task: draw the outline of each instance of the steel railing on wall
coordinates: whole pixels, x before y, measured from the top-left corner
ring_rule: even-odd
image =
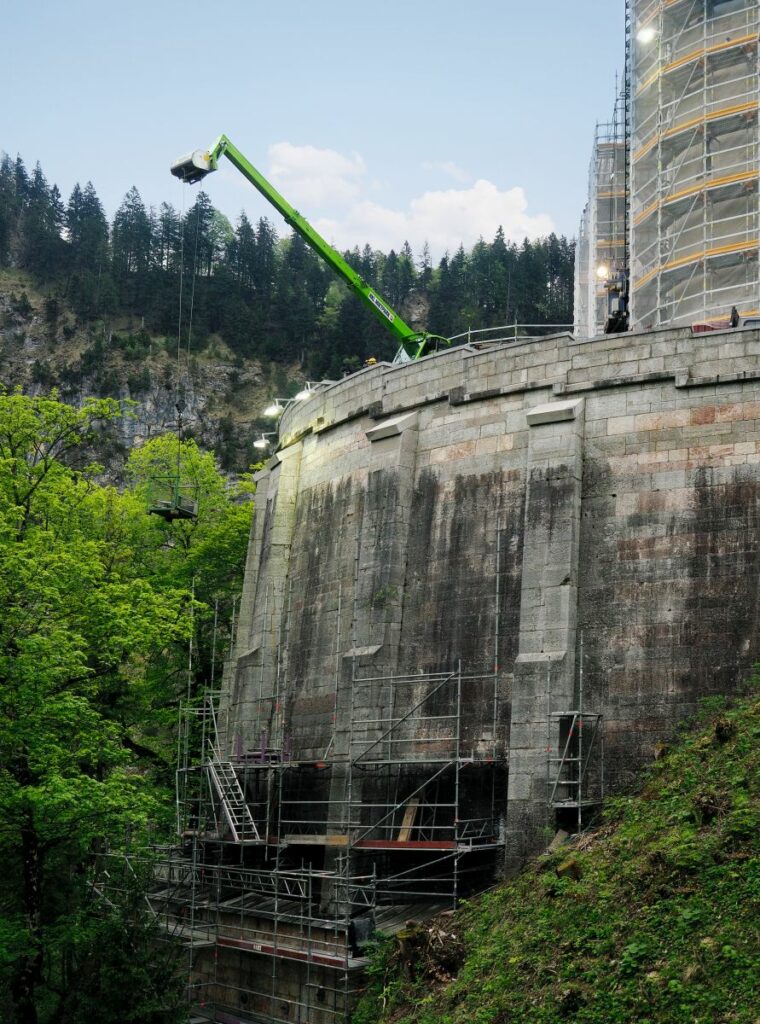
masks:
[[[573,324],[522,324],[514,323],[494,327],[470,329],[453,336],[449,339],[452,343],[463,343],[476,345],[487,344],[522,342],[539,340],[551,335],[572,332]]]

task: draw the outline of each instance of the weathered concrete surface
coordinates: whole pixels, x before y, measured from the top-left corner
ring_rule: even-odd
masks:
[[[550,703],[571,705],[576,698],[579,642],[583,638],[586,707],[604,713],[607,788],[622,787],[703,694],[737,688],[758,655],[758,527],[760,523],[760,336],[754,331],[691,336],[685,329],[581,340],[563,336],[479,351],[465,347],[400,367],[379,366],[362,371],[288,410],[281,425],[283,449],[259,478],[256,517],[246,576],[229,709],[228,745],[257,746],[262,726],[258,710],[275,694],[264,726],[302,758],[317,758],[345,746],[351,665],[382,674],[448,670],[461,663],[468,673],[498,671],[503,698],[499,742],[512,750],[508,795],[500,796],[512,857],[540,848],[552,817],[546,799],[546,716]],[[477,746],[490,726],[490,710],[475,687],[463,706],[468,742]]]
[[[584,398],[536,406],[525,414],[529,427],[519,635],[519,651],[515,663],[509,746],[507,856],[510,863],[520,863],[535,843],[535,823],[547,818],[547,738],[551,712],[575,707],[575,664],[583,461]]]

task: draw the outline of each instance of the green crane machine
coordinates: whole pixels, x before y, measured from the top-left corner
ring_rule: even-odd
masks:
[[[310,248],[327,263],[391,333],[401,346],[399,355],[402,361],[417,359],[433,350],[440,344],[449,345],[448,339],[423,331],[414,331],[375,289],[369,285],[278,191],[267,180],[234,145],[225,135],[221,135],[207,151],[197,150],[175,162],[171,168],[171,174],[192,185],[217,169],[220,158],[224,155],[258,191],[276,208],[286,221],[303,239]]]

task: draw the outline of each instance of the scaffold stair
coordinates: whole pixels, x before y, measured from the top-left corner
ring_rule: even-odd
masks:
[[[207,765],[210,779],[222,806],[223,813],[235,842],[250,841],[261,841],[259,833],[247,802],[234,765],[231,761],[211,760]]]

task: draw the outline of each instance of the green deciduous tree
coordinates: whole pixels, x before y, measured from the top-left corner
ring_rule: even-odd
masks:
[[[77,1021],[67,1009],[71,995],[91,971],[101,917],[92,906],[90,884],[98,859],[109,845],[118,848],[127,830],[138,830],[164,814],[164,796],[136,760],[134,737],[151,702],[152,668],[166,666],[171,648],[188,638],[189,612],[186,591],[151,578],[137,552],[146,548],[146,526],[138,499],[97,485],[87,451],[119,409],[113,401],[92,401],[79,410],[59,404],[54,397],[33,399],[16,393],[0,395],[0,857],[3,867],[0,925],[0,1017],[18,1024]],[[104,1021],[129,1020],[131,993],[124,991],[123,1017],[99,1017]]]
[[[194,592],[196,600],[196,677],[190,683],[195,689],[211,676],[214,651],[218,657],[229,639],[227,627],[241,583],[252,513],[251,498],[253,486],[250,476],[243,476],[239,483],[232,485],[225,480],[211,454],[201,451],[192,439],[179,442],[175,435],[162,435],[131,451],[127,466],[127,473],[135,497],[145,509],[150,505],[156,482],[179,478],[182,487],[198,500],[197,520],[168,523],[157,517],[151,517],[152,541],[144,546],[145,572],[162,580],[162,585]],[[215,620],[218,632],[214,633]]]

